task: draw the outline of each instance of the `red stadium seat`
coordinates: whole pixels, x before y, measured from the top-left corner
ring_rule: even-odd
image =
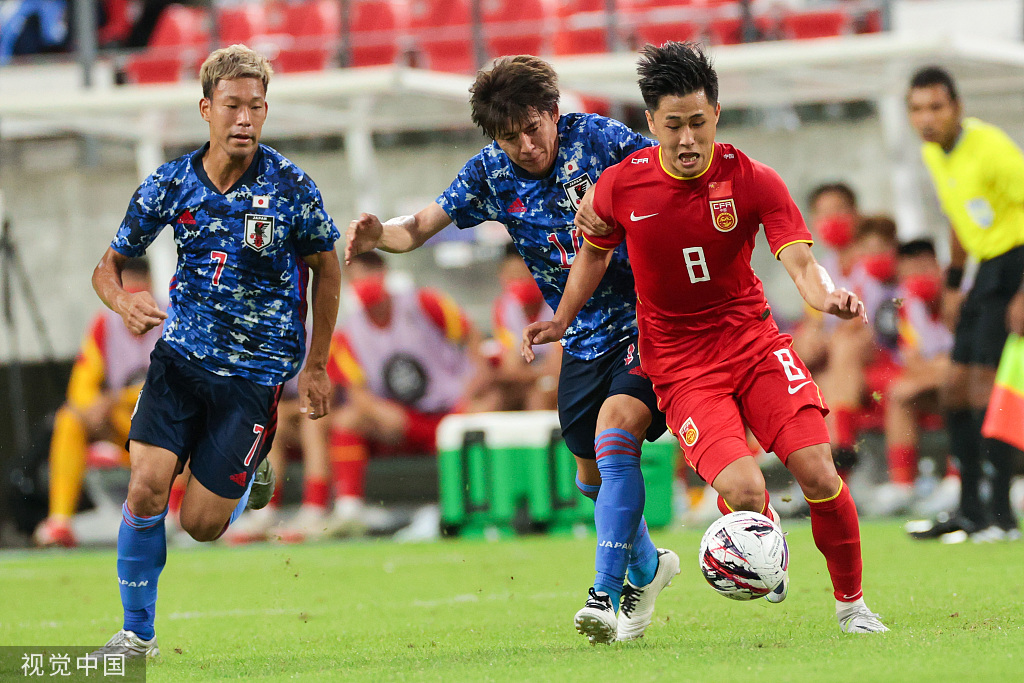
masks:
[[[404,0],[353,0],[349,6],[349,20],[351,45],[349,65],[354,66],[364,66],[393,64],[399,61],[403,47],[402,41],[406,39],[409,28],[409,4]]]
[[[412,0],[410,8],[410,32],[413,38],[415,51],[414,66],[439,71],[470,73],[476,70],[477,64],[473,53],[471,8],[470,0]]]
[[[276,28],[287,36],[282,43],[274,62],[274,67],[285,73],[325,70],[331,62],[340,40],[341,28],[341,7],[337,0],[313,0],[295,4],[286,4],[279,7],[280,21]]]
[[[130,83],[150,83],[173,82],[183,77],[186,68],[204,56],[209,47],[210,35],[204,10],[176,4],[167,6],[160,15],[145,52],[129,57],[125,65],[125,73]]]
[[[635,7],[623,14],[628,23],[631,48],[638,48],[648,43],[661,45],[668,41],[677,41],[682,42],[699,40],[702,26],[697,21],[681,19],[678,12],[673,12],[674,7],[665,6],[659,3],[661,6],[649,4]]]
[[[222,8],[215,11],[216,29],[216,44],[220,47],[241,43],[253,47],[254,37],[266,35],[268,31],[268,20],[265,5],[252,3],[238,6]]]
[[[806,39],[839,36],[851,32],[851,21],[849,15],[840,10],[824,10],[822,11],[812,11],[789,14],[782,18],[781,25],[784,37],[791,39]]]
[[[481,3],[483,29],[486,49],[489,57],[493,58],[505,55],[527,54],[540,55],[551,53],[554,28],[557,24],[557,9],[556,0],[489,0]]]
[[[707,32],[711,45],[731,45],[743,43],[743,28],[742,19],[738,17],[728,17],[711,20],[707,27]],[[754,17],[754,23],[761,40],[772,38],[774,24],[772,18],[768,16]]]
[[[557,31],[553,40],[554,53],[559,55],[603,53],[609,51],[612,42],[607,35],[606,0],[557,0]]]

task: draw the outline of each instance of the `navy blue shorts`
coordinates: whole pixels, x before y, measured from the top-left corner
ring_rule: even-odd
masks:
[[[146,379],[133,415],[128,439],[170,450],[190,466],[192,475],[205,487],[216,494],[229,499],[239,499],[244,493],[255,470],[271,447],[277,427],[277,407],[281,387],[264,386],[239,377],[216,375],[200,367],[183,356],[161,339],[155,345]]]
[[[636,337],[622,343],[611,351],[594,360],[582,360],[563,352],[558,389],[558,409],[563,438],[572,454],[582,458],[594,459],[596,455],[594,446],[598,416],[602,405],[608,397],[620,394],[632,396],[646,404],[652,415],[652,421],[646,435],[647,441],[654,441],[666,431],[666,417],[659,409],[651,381],[641,367]]]

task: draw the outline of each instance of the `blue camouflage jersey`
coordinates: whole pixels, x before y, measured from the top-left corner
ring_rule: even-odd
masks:
[[[261,144],[249,168],[227,193],[218,192],[201,164],[209,145],[165,164],[143,182],[133,197],[111,247],[127,257],[141,256],[164,227],[172,226],[178,254],[177,270],[170,286],[170,306],[162,337],[170,346],[205,369],[219,375],[239,376],[262,385],[277,386],[296,374],[304,356],[308,267],[300,257],[331,250],[340,234],[325,209],[317,186],[302,170],[273,149]]]
[[[582,243],[582,236],[572,223],[576,210],[588,188],[595,183],[602,172],[631,154],[655,143],[618,122],[598,115],[573,113],[562,116],[558,122],[559,147],[556,164],[548,177],[537,179],[525,173],[493,142],[467,162],[452,184],[436,201],[459,228],[470,228],[490,219],[504,224],[552,309],[556,309],[563,293],[571,264]],[[634,279],[623,243],[616,248],[607,272],[594,294],[567,329],[561,344],[567,353],[585,360],[597,358],[636,333]]]

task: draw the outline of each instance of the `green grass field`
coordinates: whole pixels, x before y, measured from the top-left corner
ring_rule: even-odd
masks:
[[[576,633],[571,622],[593,577],[593,538],[539,537],[494,542],[458,540],[416,546],[380,542],[171,550],[161,582],[156,625],[163,659],[149,667],[148,681],[175,681],[220,679],[404,681],[632,681],[897,681],[1024,680],[1023,543],[949,546],[909,541],[895,522],[863,525],[867,602],[893,630],[881,636],[849,636],[837,630],[829,580],[807,524],[788,522],[792,587],[785,604],[736,603],[716,595],[705,583],[696,564],[698,531],[654,532],[656,543],[679,551],[684,571],[659,599],[655,620],[642,641],[594,648]],[[0,553],[0,645],[100,645],[121,626],[113,551]]]

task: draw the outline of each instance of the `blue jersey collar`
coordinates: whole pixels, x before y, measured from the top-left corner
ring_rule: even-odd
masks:
[[[258,178],[263,156],[263,145],[259,145],[250,165],[234,185],[223,194],[230,194],[243,186],[254,184]],[[191,160],[193,169],[202,184],[217,194],[222,194],[216,186],[210,179],[202,163],[202,159],[209,149],[211,143],[207,142],[204,146],[194,153]]]

